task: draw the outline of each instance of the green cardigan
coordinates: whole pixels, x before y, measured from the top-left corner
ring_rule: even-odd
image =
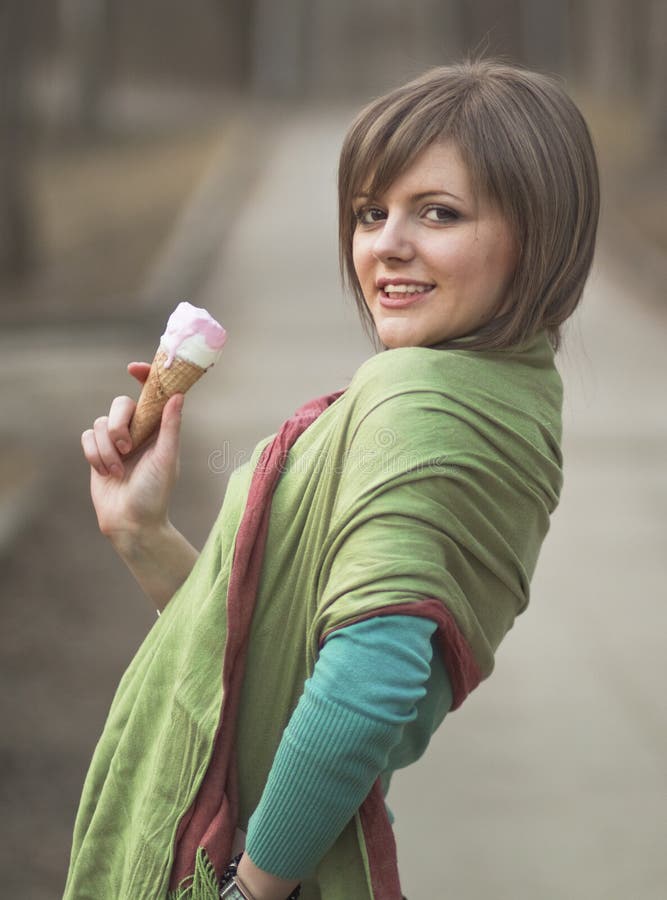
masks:
[[[562,486],[561,427],[562,385],[545,332],[519,347],[501,352],[404,348],[380,353],[361,365],[347,389],[304,430],[290,450],[272,498],[267,538],[250,631],[236,734],[238,826],[244,830],[258,802],[283,731],[313,669],[323,638],[332,630],[385,611],[426,615],[438,621],[456,708],[477,682],[491,673],[496,648],[528,601],[530,580]],[[222,701],[221,666],[226,647],[227,595],[237,532],[255,468],[271,437],[258,445],[250,461],[233,472],[220,513],[195,567],[146,638],[121,681],[87,777],[76,822],[65,900],[105,897],[142,899],[167,897],[179,828],[196,798],[211,757]],[[371,833],[388,825],[357,815],[323,859],[315,879],[304,886],[304,900],[379,897]],[[200,857],[194,881],[183,896],[207,897],[204,881],[212,875]]]

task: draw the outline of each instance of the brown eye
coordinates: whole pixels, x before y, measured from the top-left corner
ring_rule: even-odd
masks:
[[[377,223],[386,217],[384,211],[376,207],[370,206],[365,206],[355,211],[355,217],[358,223],[366,225],[371,225]]]
[[[440,205],[428,207],[425,212],[425,215],[428,220],[441,223],[446,222],[450,222],[459,218],[459,214],[450,208]]]

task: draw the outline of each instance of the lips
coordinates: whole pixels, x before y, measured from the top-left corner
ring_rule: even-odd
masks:
[[[379,292],[379,302],[383,307],[394,309],[407,307],[422,299],[433,290],[435,284],[419,281],[394,278],[395,279],[377,279],[376,285]]]
[[[388,287],[403,288],[431,288],[435,285],[431,282],[427,282],[414,279],[409,279],[397,277],[392,278],[380,278],[376,280],[376,287],[382,291]]]

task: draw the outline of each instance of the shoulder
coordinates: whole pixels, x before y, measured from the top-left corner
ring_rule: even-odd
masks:
[[[357,434],[357,428],[390,426],[405,433],[407,442],[422,441],[425,435],[436,430],[441,438],[446,434],[450,440],[457,436],[464,441],[470,440],[470,430],[497,444],[497,432],[513,433],[519,441],[526,440],[558,456],[561,433],[562,384],[546,334],[542,332],[522,346],[506,350],[482,351],[459,349],[440,350],[417,347],[402,348],[384,351],[368,359],[356,372],[347,391],[347,411],[352,434]]]
[[[434,406],[449,411],[462,404],[478,408],[487,404],[491,396],[498,398],[503,394],[505,376],[510,374],[507,360],[500,355],[460,350],[440,350],[418,347],[407,347],[383,351],[367,360],[356,372],[347,391],[349,406],[355,410],[355,419],[369,415],[407,415],[410,419],[421,410],[433,410]]]
[[[349,460],[363,460],[363,473],[368,474],[376,463],[384,470],[398,471],[424,465],[425,461],[441,458],[444,445],[452,448],[468,428],[451,411],[465,392],[466,380],[461,371],[461,364],[449,352],[417,347],[384,351],[369,359],[357,370],[346,392],[344,408],[341,412],[342,435],[349,452]]]
[[[523,379],[534,385],[536,379],[561,387],[560,377],[555,365],[553,352],[544,329],[521,345],[496,350],[436,349],[420,347],[407,347],[383,351],[365,361],[358,369],[349,388],[381,387],[383,383],[408,389],[422,386],[445,387],[454,379],[455,383],[463,382],[470,385],[493,382],[499,386],[514,385]]]
[[[454,368],[452,354],[445,351],[419,347],[406,347],[381,352],[365,361],[356,372],[348,390],[354,395],[370,396],[374,395],[379,397],[413,390],[441,388],[446,382],[447,372]]]
[[[403,415],[406,410],[413,413],[429,403],[429,398],[453,389],[458,393],[463,386],[462,380],[457,374],[458,367],[449,353],[420,347],[406,347],[380,352],[363,363],[354,375],[346,392],[346,402],[352,420],[358,422],[370,415],[374,417]]]

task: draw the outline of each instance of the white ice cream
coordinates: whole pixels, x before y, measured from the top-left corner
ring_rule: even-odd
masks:
[[[176,356],[205,369],[213,365],[219,357],[227,336],[225,329],[203,308],[198,308],[185,301],[179,304],[169,318],[166,329],[160,340],[160,348],[168,354],[165,367],[169,368]]]

